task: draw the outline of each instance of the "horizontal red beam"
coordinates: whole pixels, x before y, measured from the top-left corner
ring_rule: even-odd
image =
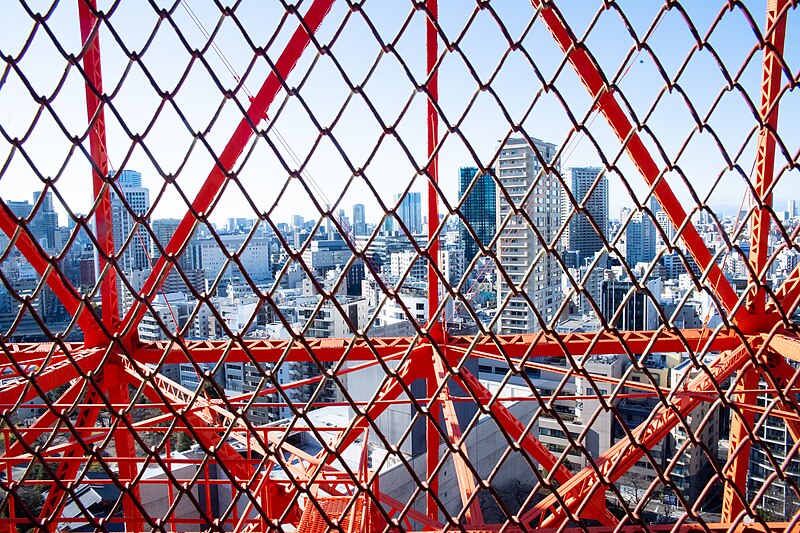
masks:
[[[741,344],[742,338],[733,330],[686,329],[676,333],[665,331],[640,331],[572,333],[560,335],[544,334],[490,336],[486,335],[451,337],[446,341],[448,346],[465,350],[474,350],[501,356],[505,353],[511,358],[581,356],[590,352],[594,355],[613,354],[671,353],[730,350]],[[224,356],[226,362],[244,362],[311,361],[332,362],[339,361],[346,352],[349,361],[374,361],[376,356],[395,357],[421,342],[413,337],[389,337],[361,339],[349,338],[307,339],[303,341],[251,339],[241,341],[231,340],[185,340],[180,344],[169,341],[141,342],[134,347],[134,360],[143,364],[173,363],[187,362],[190,358],[199,363],[216,363]],[[0,364],[8,364],[13,359],[17,364],[36,363],[48,356],[53,348],[53,343],[14,343],[0,345]],[[64,346],[73,354],[83,349],[82,344],[68,343]],[[63,350],[56,346],[54,353],[57,358],[64,356]]]
[[[741,338],[732,330],[721,330],[716,333],[707,329],[694,329],[673,333],[666,331],[650,331],[571,333],[558,336],[549,334],[507,335],[491,337],[487,335],[452,337],[447,340],[447,346],[469,350],[475,350],[513,358],[580,356],[587,354],[664,353],[730,350],[741,344]],[[421,342],[413,337],[349,339],[341,338],[295,340],[183,341],[183,347],[167,341],[139,343],[134,349],[135,360],[144,364],[156,364],[162,361],[167,364],[185,362],[190,358],[196,362],[216,363],[224,356],[226,362],[247,362],[308,361],[337,362],[346,354],[348,361],[364,361],[404,352]]]

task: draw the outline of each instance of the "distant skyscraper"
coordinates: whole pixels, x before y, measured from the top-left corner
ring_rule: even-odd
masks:
[[[547,243],[552,242],[560,226],[560,201],[562,192],[558,181],[550,174],[540,174],[542,168],[541,161],[532,147],[523,139],[509,139],[501,150],[496,173],[508,197],[498,191],[497,208],[498,229],[511,210],[512,206],[525,211],[535,225],[538,232]],[[497,252],[500,263],[512,283],[526,294],[536,311],[548,322],[553,319],[561,301],[561,270],[552,253],[539,254],[543,248],[542,242],[526,220],[519,216],[511,216],[509,222],[502,228]],[[529,333],[538,330],[540,326],[534,310],[525,298],[516,295],[502,308],[499,323],[500,333]],[[558,169],[558,162],[553,163],[556,151],[555,145],[534,139],[536,150],[543,159]],[[498,276],[498,306],[503,306],[511,290],[504,276]]]
[[[475,167],[461,167],[459,171],[459,202],[463,199],[474,179],[476,180],[461,208],[462,214],[477,236],[479,242],[485,246],[489,244],[495,235],[496,229],[496,189],[494,180],[491,175],[479,174],[479,170]],[[464,264],[468,265],[477,254],[479,250],[478,243],[462,223],[460,230],[460,236],[464,249]]]
[[[32,205],[27,201],[17,201],[9,200],[7,203],[8,208],[11,210],[14,215],[21,218],[25,218],[29,216],[32,210]]]
[[[603,242],[601,234],[608,239],[608,180],[604,174],[600,179],[596,186],[592,188],[603,169],[596,167],[567,168],[566,181],[577,204],[585,208],[599,229],[599,233],[586,214],[579,213],[573,214],[569,221],[569,229],[565,231],[564,246],[569,251],[578,252],[578,264],[583,265],[585,260],[593,258],[597,252],[603,249]],[[568,199],[565,192],[561,205],[561,213],[562,221],[566,220],[575,207]]]
[[[787,205],[787,210],[789,214],[789,217],[793,217],[797,216],[796,200],[788,200]]]
[[[56,240],[55,236],[58,228],[58,216],[53,207],[52,193],[49,190],[45,195],[40,206],[38,208],[30,225],[30,229],[43,248],[48,249],[54,249],[56,245]],[[33,193],[33,204],[36,205],[40,198],[42,193],[38,191]]]
[[[397,212],[400,219],[411,234],[418,234],[422,233],[421,193],[417,192],[408,192],[399,207]],[[401,195],[395,195],[395,201],[399,201]],[[402,231],[398,228],[395,228],[396,231]]]
[[[150,237],[146,229],[140,226],[123,253],[119,256],[120,251],[133,233],[135,224],[134,216],[143,216],[150,210],[149,190],[142,186],[141,173],[131,170],[123,170],[117,177],[117,184],[124,197],[125,204],[113,189],[111,193],[111,200],[112,216],[115,250],[119,257],[118,262],[124,271],[139,270],[148,270],[150,266]],[[111,176],[117,175],[112,171]]]
[[[635,267],[637,263],[649,263],[655,258],[656,244],[656,233],[655,225],[650,215],[643,211],[635,212],[625,231],[626,233],[626,262],[631,268]]]
[[[367,235],[367,230],[365,216],[365,206],[362,204],[354,204],[353,209],[353,226],[352,228],[355,235]]]

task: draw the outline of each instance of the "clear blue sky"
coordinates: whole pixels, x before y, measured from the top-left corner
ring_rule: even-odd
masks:
[[[216,117],[206,139],[219,154],[241,115],[230,101],[216,115],[223,98],[203,64],[196,60],[175,99],[186,119],[185,124],[168,102],[151,126],[161,102],[144,72],[143,65],[164,89],[174,90],[191,60],[169,20],[159,20],[148,2],[121,2],[109,21],[129,50],[142,53],[141,62],[130,62],[106,25],[101,30],[105,91],[113,94],[114,111],[106,110],[111,165],[140,170],[154,200],[164,183],[153,160],[166,172],[180,172],[178,182],[191,199],[213,164],[207,149],[198,143],[189,154],[193,131],[205,131]],[[42,111],[22,146],[41,173],[52,178],[60,174],[57,187],[74,211],[87,211],[90,198],[90,169],[83,152],[73,149],[69,137],[82,135],[86,125],[83,79],[52,43],[51,31],[67,53],[76,54],[80,46],[76,2],[60,2],[42,26],[37,28],[18,66],[36,94],[52,97],[52,108],[69,134],[63,133],[48,109],[40,109],[16,71],[6,60],[0,90],[0,123],[6,136],[22,138]],[[483,82],[501,65],[491,85],[516,123],[520,121],[542,86],[522,51],[512,52],[500,63],[509,45],[492,14],[465,0],[440,0],[440,22],[450,42],[456,40]],[[574,31],[582,36],[596,15],[599,19],[585,40],[608,77],[626,69],[620,88],[640,118],[648,112],[665,85],[651,56],[644,51],[623,66],[633,41],[615,9],[603,11],[600,0],[571,0],[559,4]],[[725,164],[710,133],[698,133],[683,97],[677,91],[663,95],[647,123],[672,161],[688,137],[692,137],[677,163],[703,198]],[[383,55],[363,91],[386,122],[393,122],[412,99],[397,129],[418,165],[425,159],[425,99],[414,88],[395,55]],[[459,165],[475,165],[464,140],[487,166],[510,126],[491,93],[481,92],[460,127],[464,139],[449,134],[441,150],[440,179],[450,202],[457,201],[456,180]],[[727,92],[708,121],[733,159],[745,143],[739,164],[749,172],[755,152],[754,119],[743,95],[758,103],[762,54],[753,54],[740,77],[741,90]],[[349,13],[345,1],[338,1],[317,35],[355,83],[361,84],[379,54],[379,45],[360,13]],[[351,95],[331,59],[309,47],[288,82],[294,87],[303,82],[299,93],[322,125],[328,127]],[[424,78],[424,15],[406,1],[367,0],[363,8],[385,41],[394,41],[400,28],[411,18],[396,47],[414,78]],[[529,135],[568,147],[561,166],[598,165],[601,160],[590,140],[569,135],[571,124],[554,93],[541,94],[523,125]],[[520,40],[546,81],[553,79],[563,56],[539,20],[530,25],[534,12],[527,0],[501,0],[491,4],[513,40]],[[379,126],[361,97],[353,95],[332,133],[356,168],[364,166],[382,137]],[[263,139],[258,142],[239,175],[261,211],[270,209],[287,177],[272,148]],[[757,41],[744,13],[738,8],[726,13],[707,39],[733,77],[741,69]],[[648,41],[669,78],[674,80],[695,43],[683,14],[674,9],[665,14]],[[695,52],[677,80],[703,118],[726,84],[714,56],[706,49]],[[394,139],[385,138],[365,171],[387,203],[414,178],[413,165]],[[449,122],[457,122],[479,87],[459,53],[446,53],[440,72],[440,103]],[[281,93],[269,112],[278,130],[301,159],[306,159],[319,134],[298,98]],[[246,87],[256,93],[268,71],[267,62],[255,56],[233,20],[222,19],[215,42],[240,76],[249,70]],[[314,149],[307,169],[331,201],[339,197],[351,174],[331,140],[323,138]],[[22,153],[13,153],[5,137],[0,138],[0,198],[25,199],[41,185]],[[257,46],[268,43],[284,11],[279,2],[244,0],[235,13]],[[36,25],[19,5],[8,1],[4,6],[0,48],[4,57],[18,57]],[[779,130],[789,151],[796,160],[799,142],[800,90],[783,94]],[[590,102],[588,95],[569,65],[556,76],[554,83],[578,119],[586,115]],[[637,35],[642,39],[662,9],[663,1],[626,0],[618,2]],[[312,204],[295,180],[274,212],[275,221],[286,221],[293,212],[313,216]],[[702,39],[727,1],[685,2],[690,18]],[[717,207],[737,208],[744,192],[742,176],[728,172],[709,202]],[[170,18],[192,48],[202,48],[207,40],[180,3]],[[378,207],[362,180],[354,180],[341,202],[349,216],[352,203],[367,203],[367,218],[377,220]],[[800,63],[800,14],[791,12],[785,58],[796,79]],[[211,218],[255,217],[231,186]],[[221,13],[211,0],[193,0],[188,4],[209,32],[220,23]],[[620,147],[601,116],[589,128],[606,154],[611,159]],[[154,212],[155,218],[181,216],[185,210],[176,192],[168,187]],[[211,49],[204,57],[222,85],[233,89],[236,80]],[[777,193],[780,210],[788,198],[797,197],[798,171],[783,175]],[[612,219],[621,207],[633,203],[616,176],[611,175]],[[290,17],[268,52],[274,62],[297,23]],[[618,165],[640,196],[646,189],[625,155]],[[765,2],[745,2],[756,23],[763,27]],[[145,148],[132,142],[121,122],[133,133],[143,135]],[[671,181],[682,198],[689,198],[676,175]],[[424,191],[424,180],[417,178],[412,187]],[[46,2],[30,2],[44,13]],[[777,169],[787,163],[780,154]]]

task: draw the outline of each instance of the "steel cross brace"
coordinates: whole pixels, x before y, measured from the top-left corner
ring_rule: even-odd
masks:
[[[676,412],[684,416],[688,415],[704,400],[693,396],[682,396],[673,400],[669,409],[662,405],[651,419],[646,421],[633,432],[634,442],[629,436],[618,442],[594,461],[597,471],[591,465],[575,475],[558,489],[559,495],[567,504],[572,515],[580,516],[586,503],[603,484],[615,482],[643,456],[642,447],[650,449],[663,439],[678,423],[680,419]],[[686,385],[685,389],[703,392],[716,392],[715,385],[724,381],[743,366],[749,359],[749,352],[744,346],[733,351],[721,354],[715,361],[708,366],[708,373],[702,371]],[[551,514],[540,521],[540,527],[557,527],[566,523],[569,519],[564,508],[557,508],[558,500],[554,495],[549,495],[521,517],[521,521],[527,524],[550,509]],[[758,350],[766,349],[762,344]]]
[[[586,50],[585,46],[578,42],[551,1],[543,0],[530,0],[533,7],[540,10],[541,18],[590,94],[596,101],[596,105],[605,118],[646,182],[650,186],[673,226],[682,229],[680,236],[693,258],[703,271],[707,272],[707,279],[725,310],[737,317],[743,314],[737,305],[738,297],[718,265],[669,185],[663,177],[659,167],[642,141],[637,131],[615,97],[612,87],[606,82],[600,69]]]
[[[102,318],[107,330],[112,331],[116,328],[119,318],[119,308],[115,267],[106,269],[107,262],[106,257],[113,257],[115,253],[115,246],[113,233],[110,194],[106,181],[109,169],[108,155],[106,147],[106,131],[104,109],[101,99],[104,95],[103,88],[98,20],[93,13],[97,11],[96,0],[77,0],[79,11],[80,27],[83,46],[83,64],[86,81],[85,85],[87,112],[89,124],[90,151],[93,164],[92,169],[93,199],[96,203],[95,215],[95,231],[100,247],[97,254],[97,270],[103,277],[101,283]]]

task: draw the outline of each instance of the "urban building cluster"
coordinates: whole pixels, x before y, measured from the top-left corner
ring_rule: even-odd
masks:
[[[653,330],[668,322],[682,328],[715,327],[721,320],[711,299],[696,287],[702,273],[681,245],[679,235],[653,197],[635,209],[623,208],[614,219],[609,211],[610,175],[603,167],[561,167],[558,146],[544,141],[508,138],[491,168],[463,167],[452,173],[458,180],[457,215],[444,218],[440,240],[439,270],[460,298],[446,298],[441,317],[455,335],[491,329],[500,334],[529,334],[546,327],[564,333],[604,329]],[[396,196],[393,215],[373,221],[362,203],[353,206],[351,216],[341,210],[335,220],[306,220],[300,213],[273,228],[264,221],[233,217],[223,225],[199,225],[138,329],[141,340],[164,340],[177,333],[192,339],[220,339],[236,332],[251,338],[348,337],[361,330],[374,337],[408,335],[428,320],[427,221],[420,192],[410,191]],[[658,403],[654,398],[615,398],[616,413],[602,408],[598,400],[556,400],[559,395],[576,398],[597,392],[579,375],[563,382],[563,372],[534,370],[506,379],[511,369],[494,361],[476,360],[474,373],[492,388],[505,380],[522,395],[529,380],[543,397],[554,396],[553,410],[537,414],[531,431],[556,455],[564,454],[572,468],[586,467],[586,458],[577,441],[595,458],[649,416]],[[700,408],[619,483],[622,495],[636,501],[643,496],[655,476],[655,466],[663,471],[677,450],[684,450],[670,474],[687,499],[700,498],[716,462],[726,459],[729,413],[718,409],[710,420]],[[127,308],[180,222],[176,219],[144,220],[150,210],[150,194],[138,172],[125,170],[115,174],[111,201],[117,266],[128,282],[119,281],[120,311]],[[47,253],[60,254],[60,270],[77,287],[90,293],[98,277],[96,247],[85,218],[78,215],[61,227],[51,192],[35,193],[31,201],[7,201],[14,216],[25,219],[32,236]],[[10,341],[42,340],[42,329],[30,309],[53,331],[67,331],[71,317],[47,288],[40,288],[37,274],[3,237],[2,286],[0,290],[0,326]],[[248,363],[223,363],[220,368],[187,363],[163,367],[164,375],[191,389],[206,385],[205,370],[213,372],[218,385],[230,391],[253,392],[267,386],[266,369],[282,384],[318,375],[326,369],[308,362],[288,362],[270,370]],[[727,275],[742,291],[747,284],[747,217],[697,211],[691,220]],[[583,367],[594,375],[668,387],[686,378],[689,359],[652,353],[634,369],[627,355],[590,357]],[[292,415],[285,398],[278,393],[263,396],[265,407],[253,406],[248,414],[254,424],[276,424]],[[341,391],[333,381],[288,390],[288,401],[302,405],[314,396],[319,404],[341,400]],[[775,458],[781,462],[794,444],[777,418],[761,428]],[[776,286],[800,263],[800,253],[786,248],[778,253],[767,277]],[[393,408],[377,422],[388,437],[405,430],[413,418],[407,406]],[[762,505],[781,516],[792,516],[786,482],[775,481]],[[770,471],[769,457],[753,446],[749,485],[752,497]],[[354,372],[344,382],[356,400],[372,398],[362,384],[377,381]],[[794,200],[781,215],[788,232],[800,222]],[[421,433],[408,440],[402,449],[412,457],[425,445]],[[661,493],[650,503],[664,509],[678,504],[675,494]],[[735,251],[728,254],[726,238],[737,234]],[[553,358],[545,364],[567,368],[565,358]],[[800,462],[794,461],[788,470],[800,478]],[[81,332],[72,328],[67,338],[77,340]],[[467,422],[476,412],[460,408]],[[614,386],[604,384],[600,394],[609,394]],[[686,444],[690,432],[699,440]]]

